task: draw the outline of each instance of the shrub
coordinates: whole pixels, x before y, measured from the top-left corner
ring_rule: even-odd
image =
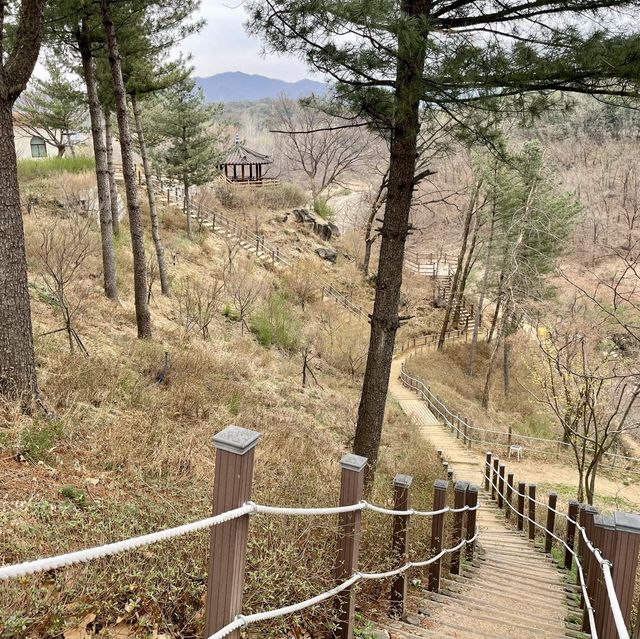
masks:
[[[251,318],[250,328],[261,345],[267,347],[274,345],[286,351],[292,351],[296,349],[300,341],[301,326],[299,320],[294,314],[290,305],[282,293],[276,292],[269,297],[266,304]]]
[[[39,159],[26,159],[20,160],[17,162],[19,179],[27,180],[31,180],[66,172],[73,173],[81,173],[81,172],[94,169],[95,165],[94,158],[87,156],[80,156],[78,157],[55,157]]]
[[[328,204],[326,200],[318,198],[314,202],[314,209],[315,213],[321,217],[326,220],[333,220],[335,216],[334,212]]]
[[[42,423],[36,420],[21,433],[19,444],[19,453],[26,458],[34,462],[41,461],[46,461],[49,459],[51,450],[58,439],[60,439],[63,433],[62,424],[58,421],[55,420]]]

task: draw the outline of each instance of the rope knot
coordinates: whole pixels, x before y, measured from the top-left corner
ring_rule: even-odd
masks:
[[[248,514],[253,515],[258,514],[258,506],[255,502],[251,501],[247,501],[245,505],[250,507],[251,509],[250,513]],[[236,618],[241,616],[242,615],[238,615]]]

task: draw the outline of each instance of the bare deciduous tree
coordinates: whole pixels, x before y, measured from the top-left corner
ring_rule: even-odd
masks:
[[[203,340],[209,340],[209,328],[215,316],[219,299],[223,289],[222,280],[218,279],[209,280],[205,283],[198,279],[189,278],[179,283],[175,295],[177,302],[177,315],[176,320],[184,329],[187,334],[197,329]]]
[[[73,211],[68,219],[57,218],[52,225],[40,228],[41,239],[37,250],[37,254],[44,270],[42,281],[44,289],[42,296],[62,317],[64,324],[61,328],[50,331],[43,335],[66,332],[70,350],[73,353],[76,345],[84,355],[88,356],[88,352],[74,326],[75,320],[86,304],[88,297],[88,291],[72,291],[72,285],[78,280],[82,267],[88,256],[92,253],[94,245],[91,219]]]
[[[639,428],[640,424],[631,419],[632,410],[640,398],[640,385],[634,375],[628,373],[617,354],[603,345],[598,335],[587,335],[578,331],[579,321],[574,315],[552,330],[541,326],[538,331],[541,359],[541,386],[543,394],[535,398],[549,408],[562,429],[565,442],[570,446],[574,456],[579,479],[577,499],[583,501],[585,496],[589,504],[593,503],[597,473],[605,455],[618,443],[623,434]]]
[[[262,278],[254,272],[250,264],[247,262],[234,268],[225,281],[225,287],[231,298],[234,307],[238,314],[238,318],[241,326],[241,334],[244,334],[244,329],[248,327],[247,322],[247,318],[257,301],[262,295],[264,291],[264,282]]]
[[[274,119],[272,125],[274,132],[279,134],[279,151],[291,164],[290,171],[301,174],[312,194],[314,202],[323,197],[332,186],[345,186],[349,178],[362,167],[366,166],[371,154],[371,136],[361,128],[336,128],[334,118],[312,107],[304,107],[290,99],[283,96],[278,99],[274,108]]]

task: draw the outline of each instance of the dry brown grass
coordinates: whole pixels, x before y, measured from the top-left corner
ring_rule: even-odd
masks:
[[[241,338],[238,324],[218,313],[211,327],[211,340],[185,335],[171,318],[177,301],[154,291],[152,306],[154,341],[136,340],[130,273],[128,230],[124,224],[117,248],[121,300],[114,304],[102,297],[99,254],[93,254],[84,265],[78,285],[90,290],[88,303],[76,326],[91,356],[70,353],[61,335],[37,337],[36,346],[42,394],[55,420],[24,416],[12,405],[0,409],[0,527],[0,562],[8,563],[104,543],[200,518],[210,513],[211,484],[215,467],[211,437],[230,422],[263,432],[257,453],[253,499],[263,503],[307,506],[337,503],[340,456],[351,447],[359,388],[359,370],[352,371],[337,336],[364,343],[367,335],[334,306],[316,299],[306,306],[305,322],[325,338],[314,366],[321,386],[300,387],[300,356],[260,347],[250,334]],[[4,637],[56,637],[85,619],[96,636],[111,637],[118,619],[141,638],[159,631],[174,637],[195,637],[201,634],[207,543],[205,533],[108,559],[0,586],[0,634]],[[336,543],[334,519],[302,520],[256,517],[251,524],[245,604],[248,611],[278,606],[316,594],[332,583]],[[389,406],[380,467],[374,497],[378,503],[391,503],[391,478],[399,471],[415,475],[414,505],[427,508],[431,501],[431,486],[438,473],[432,452],[397,406]],[[209,279],[219,272],[225,247],[210,235],[188,243],[174,213],[162,213],[164,238],[173,283],[187,276]],[[366,514],[362,565],[371,569],[390,565],[390,519]],[[297,624],[314,631],[332,621],[331,605],[257,629],[255,636],[272,636]],[[35,333],[42,335],[56,326],[55,310],[36,295],[32,299]],[[24,220],[30,256],[38,227],[49,223],[58,210],[42,206],[38,215]],[[360,605],[386,605],[386,589],[377,584],[364,589]],[[423,558],[427,549],[427,523],[419,523],[411,540],[417,557]],[[169,352],[170,364],[166,383],[156,384],[165,351]],[[270,288],[280,285],[276,273],[265,272]],[[37,264],[31,261],[31,278],[37,278]]]

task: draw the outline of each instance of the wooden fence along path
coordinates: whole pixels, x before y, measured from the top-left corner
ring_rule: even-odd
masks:
[[[429,407],[439,405],[424,401],[414,381],[404,375],[405,355],[394,359],[389,392],[435,447],[449,477],[460,482],[482,482],[477,523],[479,539],[476,560],[463,575],[443,580],[444,590],[409,602],[415,609],[427,614],[411,620],[422,625],[418,630],[405,623],[389,622],[386,627],[394,638],[407,639],[412,637],[477,638],[591,637],[597,639],[628,639],[640,544],[640,515],[616,512],[612,517],[599,517],[595,508],[571,500],[566,513],[557,510],[557,495],[551,493],[543,498],[536,494],[536,485],[519,481],[493,453],[478,454],[469,446],[452,413],[434,414]],[[554,547],[562,558],[560,571],[550,556]],[[576,582],[567,581],[566,574],[572,567],[576,568]],[[640,637],[640,619],[634,627],[633,639]]]

